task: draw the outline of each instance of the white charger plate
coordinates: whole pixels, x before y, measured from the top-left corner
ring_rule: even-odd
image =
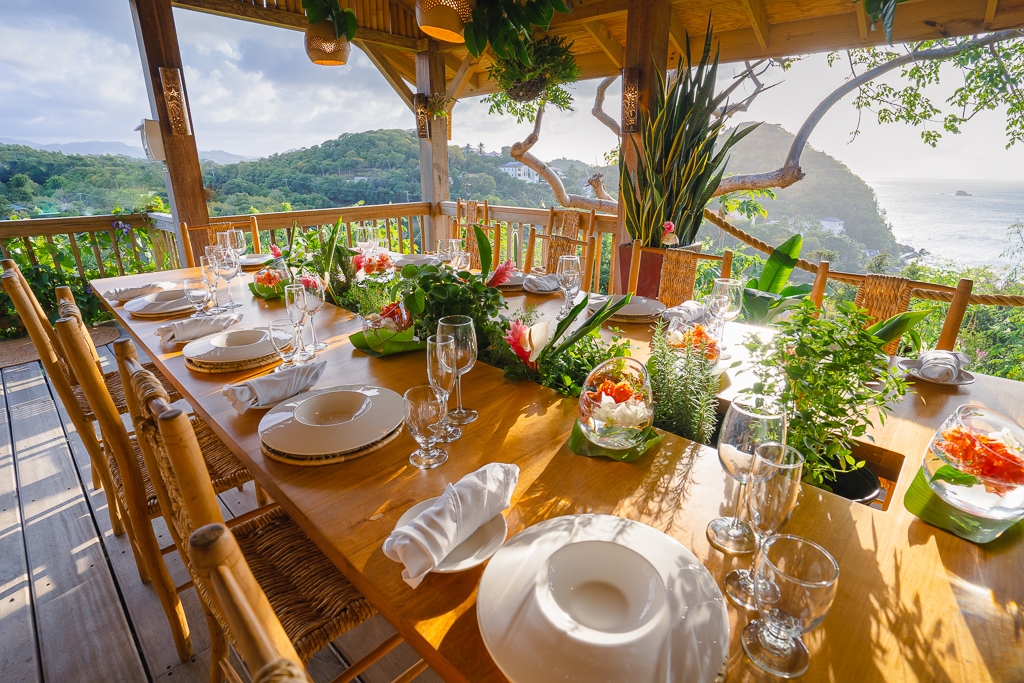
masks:
[[[188,342],[182,349],[182,355],[188,359],[208,363],[245,361],[264,357],[275,353],[276,351],[271,340],[269,330],[264,328],[232,329],[220,332]]]
[[[264,265],[274,260],[274,257],[270,254],[244,254],[239,257],[239,261],[242,266],[250,266]]]
[[[341,385],[300,394],[275,406],[260,421],[258,431],[264,444],[274,450],[301,457],[311,457],[356,451],[387,437],[404,422],[404,400],[400,394],[385,388],[367,385]]]
[[[921,381],[944,386],[960,386],[970,384],[976,381],[975,375],[965,370],[961,369],[957,377],[949,381],[941,381],[924,377],[920,373],[920,361],[915,359],[904,359],[897,362],[897,367],[902,371]]]
[[[713,576],[687,548],[665,534],[639,522],[613,516],[584,514],[552,518],[528,528],[508,541],[491,559],[481,578],[477,600],[477,616],[485,646],[503,674],[513,683],[613,683],[615,675],[594,664],[609,660],[607,647],[583,639],[580,633],[561,630],[544,614],[537,593],[550,556],[567,545],[583,541],[603,541],[622,545],[638,553],[658,571],[666,592],[670,632],[659,657],[665,668],[654,680],[629,679],[630,683],[710,683],[719,672],[728,655],[730,626],[725,599]]]
[[[395,268],[400,269],[407,265],[414,265],[418,266],[427,265],[438,265],[442,262],[437,257],[429,254],[421,255],[410,255],[406,254],[399,257],[394,261]]]
[[[140,313],[144,315],[156,315],[165,313],[170,314],[194,308],[185,295],[184,290],[180,289],[168,289],[130,300],[123,305],[123,310],[133,313]]]
[[[666,310],[666,306],[656,299],[634,296],[629,302],[616,312],[615,316],[631,317],[654,316],[660,315]],[[596,311],[608,301],[609,297],[605,295],[592,294],[587,308],[592,312]],[[617,304],[625,295],[614,295],[612,298]]]
[[[433,569],[431,573],[451,573],[460,572],[478,566],[495,554],[505,541],[508,529],[504,516],[500,513],[479,528],[465,540],[457,546]],[[411,507],[400,517],[395,526],[396,530],[410,522],[417,516],[432,506],[439,499],[435,497],[421,502]]]

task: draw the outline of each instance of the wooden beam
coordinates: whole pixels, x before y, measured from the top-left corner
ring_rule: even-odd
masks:
[[[458,99],[469,84],[470,78],[473,74],[473,68],[479,59],[467,53],[448,86],[447,91],[448,96],[453,98]]]
[[[624,63],[624,53],[623,49],[611,34],[606,25],[601,20],[586,21],[582,24],[590,34],[597,42],[599,46],[608,56],[616,67],[621,69]]]
[[[686,54],[686,30],[677,12],[673,10],[670,16],[669,34],[671,43],[674,45],[679,54],[683,56],[688,60],[690,56]]]
[[[744,5],[753,30],[758,43],[762,49],[768,49],[770,32],[770,26],[767,14],[762,0],[743,0]]]
[[[984,22],[986,27],[990,26],[994,21],[998,3],[998,0],[987,0]]]
[[[863,0],[860,2],[855,2],[855,11],[857,16],[858,30],[861,40],[867,40],[870,24],[870,20],[865,10]]]
[[[421,199],[431,204],[431,211],[425,222],[425,248],[433,246],[435,238],[449,235],[449,219],[441,214],[440,203],[450,199],[450,191],[447,122],[444,118],[431,117],[430,137],[420,140]],[[427,51],[416,54],[416,76],[417,92],[429,96],[447,91],[444,56],[437,41],[429,39]]]
[[[387,58],[379,47],[373,44],[363,42],[355,39],[354,43],[365,52],[367,56],[378,69],[411,111],[415,110],[412,92],[403,79],[401,74]]]
[[[575,0],[570,14],[555,13],[549,27],[549,32],[557,28],[562,28],[570,24],[578,24],[585,21],[602,19],[626,12],[631,4],[629,0]]]

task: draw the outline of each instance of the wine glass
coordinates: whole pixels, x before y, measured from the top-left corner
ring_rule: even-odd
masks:
[[[572,310],[574,300],[580,289],[582,281],[582,269],[580,257],[575,255],[564,255],[559,257],[556,273],[557,282],[565,298],[563,305],[558,315],[558,320],[564,320]]]
[[[184,280],[183,285],[184,293],[190,304],[194,306],[195,312],[189,317],[194,318],[200,318],[210,316],[203,310],[210,299],[209,288],[204,278],[200,277],[198,278],[188,278]]]
[[[747,495],[748,522],[754,533],[756,542],[759,547],[786,524],[796,507],[800,493],[804,459],[801,453],[792,447],[777,443],[766,443],[757,447],[750,470]],[[738,605],[751,610],[756,609],[753,590],[752,573],[744,568],[728,572],[724,582],[726,594]],[[762,587],[762,592],[767,592],[771,587]]]
[[[740,280],[732,278],[716,278],[714,282],[710,296],[714,297],[712,305],[716,310],[712,313],[721,320],[722,332],[719,338],[723,340],[719,348],[724,351],[726,347],[724,341],[724,324],[736,319],[742,311],[744,286]],[[731,354],[724,354],[723,359],[731,358]]]
[[[305,289],[304,303],[309,317],[309,326],[311,330],[311,345],[305,350],[314,352],[326,349],[328,345],[317,340],[315,324],[315,314],[321,311],[325,304],[326,287],[324,281],[320,276],[313,273],[303,273],[299,278],[299,282]]]
[[[776,535],[767,540],[758,556],[755,566],[754,598],[761,620],[753,620],[742,630],[741,641],[744,651],[756,665],[772,674],[786,678],[796,677],[806,672],[809,665],[809,653],[800,636],[817,627],[828,613],[836,595],[839,572],[838,563],[824,548],[808,540],[790,535]]]
[[[307,320],[307,313],[305,301],[305,287],[301,284],[289,284],[285,286],[284,295],[285,303],[288,319],[292,322],[295,341],[295,360],[305,361],[315,357],[315,351],[308,351],[303,342],[303,330]]]
[[[469,252],[461,248],[459,244],[458,250],[454,252],[451,263],[451,267],[457,271],[469,270],[471,264],[471,256]]]
[[[232,249],[222,248],[218,248],[215,252],[216,265],[218,274],[226,281],[226,290],[229,296],[229,300],[222,308],[229,309],[241,307],[242,304],[234,300],[231,288],[231,280],[239,274],[240,270],[240,265],[237,256]]]
[[[237,257],[241,257],[247,250],[247,246],[244,232],[240,229],[232,229],[226,232],[230,235],[229,240],[229,245]]]
[[[295,341],[295,326],[290,318],[276,318],[271,321],[268,326],[271,342],[282,362],[274,372],[297,365],[294,361],[297,349]]]
[[[446,404],[453,389],[457,378],[455,344],[454,338],[448,335],[431,335],[427,341],[427,368],[429,381],[439,399],[443,400]],[[449,424],[446,419],[438,436],[438,442],[451,442],[459,438],[462,433],[460,429]]]
[[[219,305],[217,298],[217,289],[219,278],[219,274],[216,260],[210,247],[207,247],[207,252],[212,255],[200,257],[200,266],[203,278],[208,285],[210,296],[213,306],[209,309],[208,313],[223,313],[226,309]]]
[[[422,469],[432,469],[444,463],[448,457],[448,452],[435,447],[439,434],[443,430],[447,411],[447,401],[440,398],[430,385],[421,385],[410,388],[404,395],[405,405],[405,425],[420,447],[410,455],[409,460],[413,466]]]
[[[785,409],[775,399],[761,395],[751,394],[734,398],[723,420],[718,447],[719,459],[724,469],[738,483],[734,506],[734,516],[717,518],[710,523],[707,529],[707,537],[712,546],[725,553],[743,554],[753,552],[756,547],[754,534],[749,525],[740,519],[743,508],[743,496],[757,445],[771,442],[785,443],[786,425]],[[766,452],[764,456],[769,457],[770,453]]]
[[[477,411],[464,409],[462,399],[462,377],[471,370],[477,360],[477,342],[476,333],[473,321],[469,316],[455,315],[443,317],[438,321],[437,335],[442,336],[446,335],[454,337],[456,358],[455,363],[457,378],[456,383],[457,409],[449,413],[449,422],[456,425],[466,425],[476,420],[478,416]]]

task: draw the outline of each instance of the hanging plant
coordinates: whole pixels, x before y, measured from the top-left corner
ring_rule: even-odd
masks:
[[[502,59],[518,58],[522,63],[530,63],[526,46],[533,34],[533,27],[537,26],[546,31],[549,27],[554,12],[567,13],[572,12],[564,0],[532,0],[522,3],[517,0],[477,0],[471,19],[464,26],[464,36],[467,48],[474,57],[479,57],[490,44],[496,56]]]
[[[429,96],[426,100],[426,109],[429,116],[439,118],[449,118],[449,113],[448,106],[455,102],[455,98],[443,92],[439,92]]]
[[[510,113],[521,123],[525,120],[534,121],[540,101],[547,102],[563,110],[572,110],[573,98],[564,86],[577,80],[581,74],[571,51],[573,44],[560,37],[548,36],[535,41],[530,39],[525,45],[527,60],[522,60],[518,56],[507,58],[498,57],[494,65],[489,68],[490,77],[499,87],[500,91],[483,98],[490,104],[489,113],[500,114]]]

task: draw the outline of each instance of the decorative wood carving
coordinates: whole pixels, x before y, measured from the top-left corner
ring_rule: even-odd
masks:
[[[159,71],[171,132],[175,135],[191,135],[192,131],[187,101],[183,89],[180,69],[174,68],[159,67]]]

